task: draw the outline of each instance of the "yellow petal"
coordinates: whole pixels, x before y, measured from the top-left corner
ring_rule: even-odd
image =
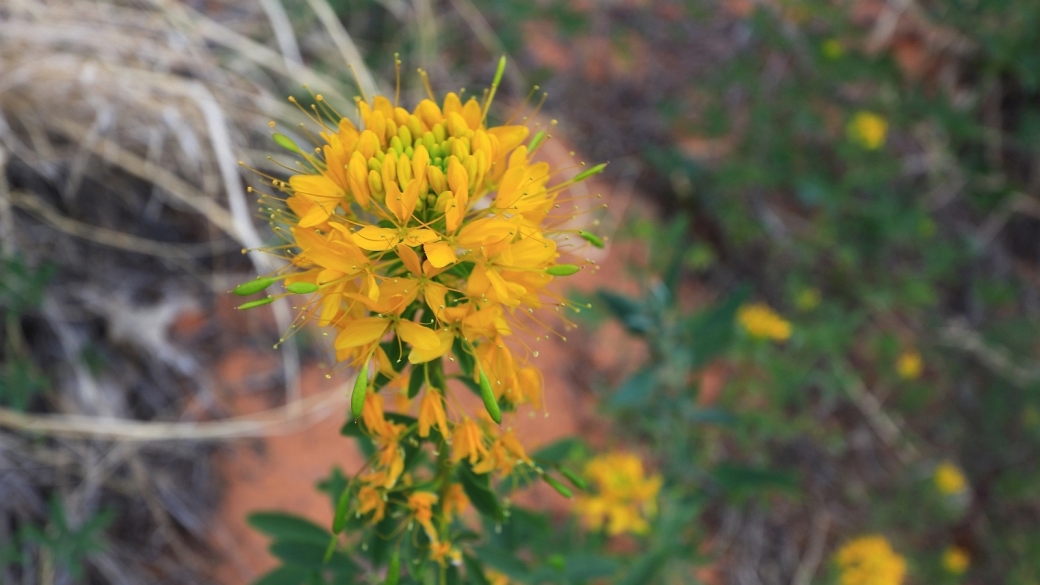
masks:
[[[385,333],[390,324],[389,320],[377,317],[367,317],[347,322],[337,337],[335,343],[335,348],[339,350],[362,346],[378,341]]]
[[[436,268],[442,268],[458,261],[457,257],[451,245],[443,241],[424,244],[424,250],[431,264]]]
[[[402,261],[406,268],[416,276],[421,276],[421,263],[419,258],[415,251],[406,246],[399,244],[396,248],[397,255]]]
[[[314,203],[308,212],[299,220],[298,225],[299,227],[304,228],[312,227],[323,223],[327,221],[331,214],[325,207],[318,203]]]
[[[343,190],[331,179],[323,175],[295,175],[290,178],[290,187],[296,194],[315,201],[327,202],[331,200],[338,202],[344,195]]]
[[[388,228],[381,228],[373,226],[367,226],[352,235],[352,239],[357,246],[365,250],[374,251],[384,251],[389,250],[397,246],[400,241],[396,231]]]
[[[454,340],[454,334],[450,331],[437,331],[436,335],[439,341],[439,346],[433,349],[421,349],[413,347],[408,357],[408,361],[413,364],[418,364],[428,362],[445,355],[450,351]]]
[[[408,232],[403,241],[405,245],[412,247],[425,244],[439,240],[442,237],[436,231],[425,228],[416,228]]]
[[[440,348],[440,340],[435,331],[412,321],[404,320],[400,320],[397,324],[396,329],[399,337],[415,349],[432,351]]]

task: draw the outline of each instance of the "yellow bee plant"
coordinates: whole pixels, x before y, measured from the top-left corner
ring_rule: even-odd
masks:
[[[282,194],[260,198],[285,244],[277,248],[289,262],[279,273],[241,285],[236,294],[256,294],[281,279],[288,294],[310,295],[300,301],[301,319],[331,330],[337,362],[358,372],[350,400],[352,419],[343,432],[365,437],[374,453],[341,497],[332,529],[339,535],[350,522],[369,526],[397,552],[408,546],[413,559],[458,567],[463,556],[452,521],[472,502],[480,512],[501,521],[506,513],[490,490],[490,475],[506,476],[519,467],[538,475],[565,494],[570,491],[531,460],[506,419],[522,405],[542,409],[542,376],[529,358],[536,355],[513,332],[548,331],[535,310],[568,306],[549,290],[554,280],[593,265],[589,260],[562,262],[586,245],[603,246],[601,238],[573,226],[578,207],[560,197],[568,188],[604,170],[599,164],[567,179],[536,156],[547,137],[545,130],[532,134],[526,122],[489,125],[489,111],[506,64],[502,58],[492,84],[481,101],[449,93],[437,102],[424,75],[428,96],[410,111],[382,96],[355,99],[360,126],[340,114],[318,94],[309,113],[319,128],[314,149],[303,149],[283,133],[275,133],[274,140],[300,157],[299,170],[285,181],[271,177],[270,185]],[[469,412],[453,394],[451,382],[476,392],[484,405],[480,412]],[[404,396],[389,413],[383,390],[392,388]],[[269,303],[279,294],[241,305],[244,309]]]

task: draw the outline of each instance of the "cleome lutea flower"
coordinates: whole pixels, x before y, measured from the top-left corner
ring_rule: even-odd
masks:
[[[337,362],[358,372],[351,398],[352,422],[344,432],[366,435],[375,452],[343,496],[334,527],[340,533],[349,517],[378,525],[375,533],[400,534],[418,528],[413,537],[401,540],[417,545],[425,561],[457,562],[461,553],[452,545],[451,522],[477,490],[487,490],[489,475],[507,475],[520,466],[561,487],[531,460],[502,417],[524,405],[542,409],[542,378],[528,358],[538,354],[516,340],[515,331],[549,334],[535,310],[567,306],[548,289],[557,277],[571,275],[592,264],[589,260],[566,261],[585,245],[604,246],[601,238],[572,226],[580,208],[560,196],[571,186],[603,170],[602,164],[565,178],[535,155],[548,137],[544,130],[533,134],[526,123],[488,124],[488,113],[505,66],[504,58],[483,101],[449,93],[438,103],[431,94],[410,111],[384,97],[356,100],[358,124],[340,114],[319,95],[308,113],[319,128],[314,149],[303,149],[281,132],[274,140],[300,157],[299,167],[287,181],[271,178],[270,185],[282,195],[263,195],[260,200],[285,244],[276,248],[289,261],[283,271],[240,286],[235,293],[254,294],[281,280],[288,294],[304,294],[298,326],[308,320],[331,330]],[[452,394],[449,382],[473,390],[483,401],[483,411],[468,412]],[[384,390],[398,392],[394,413],[385,412]],[[483,514],[501,515],[495,505],[474,502]],[[275,295],[242,305],[247,308],[273,302]],[[434,462],[420,454],[423,443],[431,445]],[[424,473],[420,459],[431,463]]]

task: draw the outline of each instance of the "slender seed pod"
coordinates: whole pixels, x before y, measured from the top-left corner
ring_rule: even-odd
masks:
[[[479,377],[479,386],[482,400],[488,413],[496,424],[501,424],[502,417],[500,407],[494,395],[490,382],[484,372],[480,370]]]
[[[566,498],[572,498],[573,494],[571,490],[559,481],[547,474],[542,474],[541,478],[556,491]]]
[[[332,527],[334,534],[340,534],[345,527],[349,511],[350,499],[350,489],[344,489],[338,500]]]
[[[316,284],[305,282],[297,282],[286,286],[286,290],[294,294],[307,294],[315,292],[319,290],[319,288]]]
[[[243,283],[232,290],[233,294],[240,296],[248,296],[264,290],[278,280],[274,278],[266,277]]]
[[[366,363],[360,370],[354,384],[351,397],[351,410],[352,416],[356,419],[360,417],[368,388],[368,364]]]
[[[275,299],[272,297],[268,297],[263,299],[262,299],[245,303],[237,307],[238,310],[246,310],[261,306],[267,305],[272,303]]]
[[[567,276],[572,275],[580,271],[580,267],[569,264],[561,264],[552,266],[545,269],[545,273],[555,276]]]

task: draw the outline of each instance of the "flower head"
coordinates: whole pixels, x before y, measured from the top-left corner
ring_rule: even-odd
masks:
[[[737,319],[742,328],[752,337],[780,341],[784,341],[790,338],[791,332],[791,324],[780,316],[765,304],[758,303],[742,306],[737,313]]]
[[[886,538],[879,535],[871,535],[853,539],[840,548],[835,557],[840,570],[840,585],[901,585],[906,572],[906,560],[894,551]]]
[[[851,141],[868,150],[875,150],[881,147],[886,141],[888,130],[888,121],[882,116],[873,112],[859,111],[852,118],[846,127],[847,135]]]
[[[970,564],[970,554],[964,549],[955,545],[949,547],[944,551],[942,559],[942,565],[945,570],[952,574],[959,575],[965,572]]]
[[[645,475],[642,462],[637,456],[625,453],[610,453],[593,458],[585,467],[585,473],[595,488],[595,494],[578,496],[574,510],[590,529],[597,530],[605,526],[608,534],[613,535],[629,532],[643,534],[650,528],[646,520],[656,514],[656,498],[661,486],[662,478],[656,474],[649,477]]]
[[[923,361],[919,352],[913,349],[908,349],[901,353],[898,358],[896,364],[896,370],[899,377],[905,380],[914,380],[920,377],[923,370]]]
[[[967,481],[960,468],[951,462],[946,461],[937,465],[933,474],[933,478],[935,485],[939,492],[945,495],[956,495],[964,492],[967,487]]]

